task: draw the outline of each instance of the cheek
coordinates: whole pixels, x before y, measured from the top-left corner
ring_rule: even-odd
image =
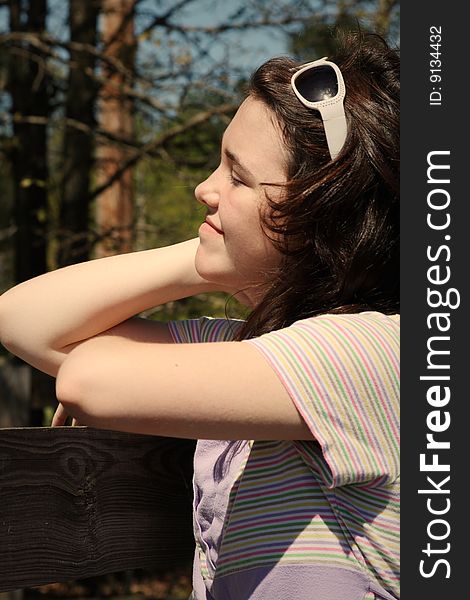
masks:
[[[226,245],[229,256],[237,271],[245,276],[256,276],[269,269],[277,267],[280,262],[280,255],[271,242],[258,227],[248,228],[232,239],[227,238]]]
[[[227,251],[236,261],[245,263],[252,268],[254,263],[258,264],[260,268],[278,261],[279,254],[275,249],[271,241],[263,231],[257,205],[256,199],[252,199],[249,206],[242,210],[239,203],[229,202],[219,208],[223,226],[226,233],[225,242]]]

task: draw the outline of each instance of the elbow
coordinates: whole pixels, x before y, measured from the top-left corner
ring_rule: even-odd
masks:
[[[25,311],[21,306],[21,302],[19,302],[17,297],[16,288],[21,286],[21,283],[18,286],[11,288],[0,295],[0,342],[7,348],[17,345],[19,339],[26,334],[23,326],[25,319]]]
[[[56,393],[57,399],[64,407],[69,415],[75,418],[81,423],[88,424],[89,418],[93,416],[90,407],[92,404],[92,395],[91,391],[93,388],[89,381],[90,377],[87,369],[82,369],[80,360],[70,354],[63,362],[58,371],[56,379]]]
[[[100,428],[106,425],[109,415],[107,411],[112,404],[110,398],[109,381],[116,377],[115,373],[108,372],[103,364],[102,355],[100,350],[101,340],[93,338],[78,345],[67,354],[59,367],[56,378],[56,395],[58,400],[64,407],[67,413],[81,424]]]
[[[19,308],[14,291],[9,290],[0,296],[0,344],[13,355],[17,356],[34,367],[55,377],[60,359],[59,353],[45,342],[43,333],[37,323],[41,323],[40,317],[35,316],[28,310]]]
[[[113,420],[115,409],[115,381],[119,378],[114,361],[109,359],[109,352],[106,340],[99,337],[87,340],[73,348],[66,356],[59,368],[56,379],[56,394],[59,401],[64,407],[69,415],[75,418],[81,424],[101,428],[111,428],[110,424]]]
[[[59,369],[57,374],[55,387],[57,400],[64,405],[64,407],[68,408],[72,407],[79,402],[80,396],[80,392],[78,394],[77,381],[71,377],[70,369],[66,366],[66,362],[65,360]]]
[[[0,305],[0,344],[10,353],[21,358],[27,362],[31,362],[27,359],[27,354],[24,350],[24,341],[16,329],[15,324],[15,317],[9,314],[9,311],[5,310]]]
[[[12,336],[11,325],[14,321],[14,317],[10,314],[11,312],[8,306],[8,295],[6,291],[5,293],[0,296],[0,342],[7,350],[11,350],[11,349],[14,344],[14,337]]]

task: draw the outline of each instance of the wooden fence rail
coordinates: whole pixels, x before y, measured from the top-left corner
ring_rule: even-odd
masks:
[[[168,567],[190,560],[193,550],[191,519],[191,482],[194,441],[127,434],[81,427],[61,427],[57,428],[32,428],[0,429],[0,592],[46,583],[64,581],[135,568]]]

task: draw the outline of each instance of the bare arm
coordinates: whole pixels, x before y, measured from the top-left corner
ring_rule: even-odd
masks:
[[[216,285],[203,280],[194,269],[194,258],[199,243],[196,239],[164,248],[121,255],[66,267],[25,282],[6,292],[0,299],[0,336],[3,344],[31,364],[57,378],[57,396],[61,403],[54,424],[62,424],[67,413],[76,418],[81,424],[136,432],[193,437],[237,439],[311,439],[311,435],[277,376],[258,352],[248,345],[238,342],[202,344],[173,344],[166,324],[135,318],[139,312],[171,300],[218,289]]]
[[[57,378],[57,396],[67,412],[84,425],[140,433],[191,438],[218,439],[312,439],[312,435],[277,375],[259,351],[249,344],[241,342],[226,342],[179,344],[158,344],[132,339],[114,329],[84,342],[71,351],[61,366]]]
[[[199,242],[197,238],[173,246],[125,254],[91,261],[67,267],[45,274],[20,284],[0,296],[0,339],[3,345],[30,364],[51,375],[55,376],[66,355],[79,343],[111,328],[141,312],[169,301],[217,289],[215,285],[207,282],[200,277],[194,267],[194,258]],[[153,328],[154,341],[169,341],[166,325],[160,323]]]

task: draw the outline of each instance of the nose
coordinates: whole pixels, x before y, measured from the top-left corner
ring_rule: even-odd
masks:
[[[219,203],[220,195],[217,189],[215,178],[214,176],[215,172],[214,172],[205,180],[198,185],[195,189],[195,196],[198,202],[206,205],[211,208],[217,209]]]

